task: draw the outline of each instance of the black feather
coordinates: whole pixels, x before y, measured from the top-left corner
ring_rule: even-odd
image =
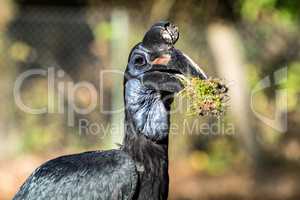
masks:
[[[169,112],[173,98],[165,99],[166,93],[154,90],[145,86],[136,76],[146,71],[140,70],[149,65],[149,58],[154,55],[160,55],[161,50],[166,53],[178,39],[178,32],[177,28],[169,23],[162,22],[154,25],[146,34],[142,43],[137,44],[130,55],[124,79],[125,125],[125,136],[123,144],[119,150],[113,150],[101,152],[97,151],[65,156],[54,159],[47,162],[34,171],[32,175],[28,178],[14,198],[14,200],[67,200],[71,199],[80,200],[166,200],[168,196],[168,186],[169,182],[168,169],[168,137],[170,121]],[[138,63],[138,68],[135,68],[134,62],[131,59],[131,54],[135,50],[142,54],[143,62]],[[167,71],[163,71],[167,74],[163,80],[168,79]],[[170,36],[166,36],[169,32]]]
[[[60,200],[75,199],[79,200],[118,199],[132,199],[137,183],[138,178],[135,163],[128,154],[120,150],[102,151],[101,152],[97,151],[65,156],[54,159],[47,162],[41,166],[28,178],[14,198],[14,200],[23,200],[27,199],[34,200]]]

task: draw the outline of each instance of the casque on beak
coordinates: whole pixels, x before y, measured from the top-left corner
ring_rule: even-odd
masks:
[[[142,79],[143,85],[151,86],[157,90],[172,92],[177,92],[181,90],[183,86],[182,83],[182,76],[189,77],[197,77],[203,79],[207,79],[206,75],[203,71],[191,58],[174,47],[174,45],[178,39],[179,35],[178,28],[174,25],[168,22],[159,22],[152,26],[149,31],[145,35],[143,40],[144,41],[140,44],[152,54],[150,63],[152,67],[143,75]]]

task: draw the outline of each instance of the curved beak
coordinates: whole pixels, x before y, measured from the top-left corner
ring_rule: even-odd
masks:
[[[204,72],[199,66],[199,65],[194,62],[190,57],[179,50],[174,48],[173,53],[173,59],[172,57],[173,62],[175,62],[172,66],[178,69],[184,76],[197,77],[201,79],[207,79],[207,75]]]
[[[144,74],[142,80],[143,84],[156,90],[157,90],[175,93],[183,89],[182,76],[189,77],[197,77],[201,79],[207,79],[207,75],[204,72],[190,57],[183,53],[178,49],[172,48],[168,53],[162,54],[156,58],[151,62],[152,68]]]

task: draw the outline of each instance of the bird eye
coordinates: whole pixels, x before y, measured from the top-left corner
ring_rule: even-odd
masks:
[[[146,61],[144,57],[139,55],[137,56],[135,56],[133,61],[134,65],[138,66],[142,66],[146,64]]]

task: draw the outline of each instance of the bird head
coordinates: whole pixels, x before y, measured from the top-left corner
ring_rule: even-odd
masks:
[[[139,43],[132,49],[128,59],[128,64],[125,73],[125,81],[132,79],[137,79],[147,88],[157,91],[175,93],[182,89],[182,76],[190,76],[198,77],[202,79],[208,78],[201,68],[188,56],[173,46],[177,41],[179,37],[179,33],[178,29],[175,25],[168,22],[158,22],[151,27],[146,33],[141,43]]]
[[[125,90],[125,95],[126,117],[127,121],[131,121],[135,132],[142,134],[155,141],[165,139],[169,131],[169,115],[170,105],[173,100],[173,95],[178,92],[183,88],[182,80],[182,76],[187,76],[198,77],[202,79],[208,78],[198,65],[184,53],[174,47],[175,44],[179,37],[179,32],[176,26],[168,22],[158,22],[151,27],[146,33],[142,41],[133,47],[129,56],[124,80]]]

